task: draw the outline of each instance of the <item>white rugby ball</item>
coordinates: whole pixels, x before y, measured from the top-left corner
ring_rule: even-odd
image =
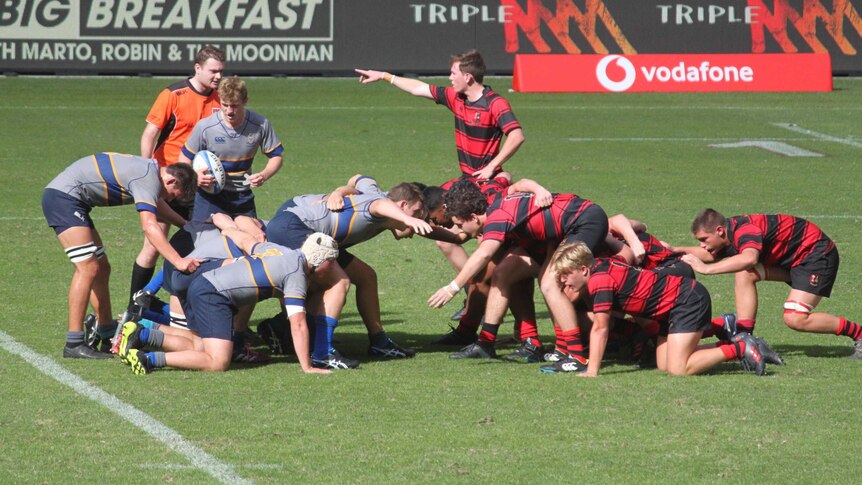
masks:
[[[196,153],[192,164],[195,171],[202,169],[208,169],[210,173],[215,179],[212,186],[205,188],[201,187],[202,190],[212,194],[218,194],[224,188],[226,181],[226,174],[223,166],[219,158],[213,153],[207,150],[203,150]]]

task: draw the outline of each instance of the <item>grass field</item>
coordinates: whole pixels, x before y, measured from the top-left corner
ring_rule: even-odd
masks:
[[[758,330],[788,362],[763,379],[742,372],[731,362],[702,377],[674,378],[611,360],[598,380],[538,373],[538,365],[490,361],[456,362],[428,342],[443,332],[460,299],[441,310],[428,309],[424,301],[453,275],[430,240],[395,241],[385,234],[353,251],[378,270],[385,328],[396,341],[419,349],[416,359],[400,362],[365,362],[367,339],[351,297],[337,334],[342,352],[363,359],[361,368],[325,376],[303,375],[293,360],[283,357],[264,367],[237,366],[222,375],[169,370],[138,378],[117,361],[70,361],[61,359],[71,266],[40,213],[41,188],[72,161],[98,151],[137,152],[147,109],[168,79],[0,78],[1,163],[7,170],[0,217],[0,248],[3,258],[0,306],[0,483],[197,483],[249,481],[260,483],[645,483],[851,483],[857,480],[862,449],[859,395],[862,362],[849,361],[850,339],[792,332],[780,320],[787,287],[777,283],[761,285]],[[843,262],[833,296],[819,308],[860,321],[862,269],[860,180],[862,82],[837,78],[835,92],[815,94],[603,95],[506,94],[525,129],[527,143],[505,167],[517,177],[531,177],[557,192],[573,192],[599,202],[609,214],[621,212],[649,223],[652,233],[675,244],[691,244],[690,219],[706,205],[728,214],[778,211],[808,217],[837,242]],[[268,218],[291,195],[328,191],[359,171],[376,176],[384,187],[406,180],[438,183],[457,176],[451,114],[429,102],[409,97],[382,83],[365,87],[346,79],[249,79],[250,108],[268,116],[286,146],[286,166],[256,193],[259,213]],[[113,266],[111,286],[116,313],[126,299],[131,265],[143,238],[132,207],[93,211]],[[789,157],[758,148],[714,148],[709,145],[745,140],[779,141],[825,155],[821,157]],[[715,312],[733,310],[732,276],[700,277],[711,292]],[[547,311],[539,302],[540,332],[546,345],[553,341]],[[252,324],[277,312],[275,301],[259,304]],[[154,422],[175,431],[147,434],[135,425]],[[511,80],[496,77],[488,82],[504,94]],[[810,132],[792,131],[776,123],[791,123]],[[117,404],[105,407],[111,395],[129,407]]]

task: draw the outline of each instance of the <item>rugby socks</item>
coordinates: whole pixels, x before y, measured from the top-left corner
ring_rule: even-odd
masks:
[[[555,349],[564,354],[568,354],[568,351],[566,341],[562,333],[562,329],[555,323],[554,325],[555,337]]]
[[[483,321],[481,330],[478,337],[478,342],[493,345],[496,340],[498,329],[499,331],[500,324],[494,325]]]
[[[461,318],[457,327],[455,330],[459,333],[466,335],[475,335],[477,331],[480,326],[481,322],[475,319],[469,318],[465,312],[465,315]]]
[[[516,329],[520,329],[517,332],[521,341],[526,341],[540,348],[542,345],[538,337],[538,330],[536,320],[523,320],[517,323]]]
[[[161,312],[157,312],[150,310],[144,309],[142,312],[142,317],[159,323],[165,324],[169,324],[171,321],[171,314],[168,309],[167,313]],[[165,306],[169,309],[169,304]]]
[[[384,330],[373,335],[368,335],[371,346],[378,347],[383,347],[387,345],[389,341],[389,337]]]
[[[141,330],[140,335],[140,340],[146,344],[153,347],[160,348],[162,347],[164,341],[165,335],[164,333],[158,330],[147,328],[146,327]]]
[[[561,334],[565,342],[566,348],[567,349],[566,353],[576,360],[583,364],[586,364],[587,360],[586,350],[585,350],[581,336],[580,328],[576,326],[573,329],[565,331],[561,330]]]
[[[165,352],[146,352],[145,356],[151,368],[162,368],[166,367],[166,361]]]
[[[314,345],[312,357],[318,360],[324,359],[333,352],[332,341],[334,331],[338,324],[338,320],[324,315],[314,316],[315,328]]]
[[[719,345],[718,347],[723,353],[726,361],[742,358],[740,357],[744,355],[746,348],[746,344],[742,341],[738,341],[733,343]]]
[[[752,334],[755,326],[755,319],[737,319],[737,332],[744,332]]]
[[[155,272],[155,268],[146,268],[139,266],[135,261],[133,268],[131,279],[130,292],[128,305],[132,304],[134,294],[145,287],[152,278]]]
[[[164,278],[164,274],[163,270],[161,270],[153,276],[143,289],[148,291],[155,295],[159,291],[163,284]]]
[[[109,339],[113,337],[116,333],[117,327],[118,325],[116,320],[113,320],[109,323],[105,324],[97,323],[96,328],[96,332],[101,339]]]
[[[66,347],[71,348],[84,344],[84,331],[67,331],[66,336]]]
[[[723,330],[724,320],[722,317],[717,317],[710,320],[711,327],[703,332],[702,337],[703,338],[713,337],[722,334]]]
[[[841,336],[847,336],[854,340],[862,339],[862,328],[859,324],[849,321],[843,317],[839,317],[839,326],[836,335]]]

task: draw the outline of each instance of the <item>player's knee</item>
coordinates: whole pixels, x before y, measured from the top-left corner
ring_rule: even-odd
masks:
[[[792,329],[799,331],[805,331],[809,322],[809,317],[814,307],[799,301],[789,300],[784,303],[784,310],[783,319],[785,324]]]
[[[764,273],[762,269],[762,265],[758,265],[754,268],[748,270],[735,273],[735,281],[738,283],[749,284],[753,284],[758,282],[763,279]]]

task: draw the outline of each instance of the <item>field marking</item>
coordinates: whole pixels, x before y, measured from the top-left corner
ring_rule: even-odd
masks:
[[[733,143],[710,144],[709,147],[714,148],[746,148],[751,147],[760,148],[771,152],[790,157],[823,157],[823,154],[803,149],[787,143],[773,140],[744,140]]]
[[[149,469],[180,470],[184,470],[196,468],[195,466],[187,464],[169,463],[151,463],[147,464],[137,464],[138,468]],[[260,463],[256,464],[237,465],[234,467],[239,467],[251,469],[266,470],[279,469],[283,469],[285,465],[279,464],[273,464]]]
[[[77,393],[100,404],[187,458],[194,467],[203,471],[225,484],[243,483],[248,484],[254,483],[237,475],[232,466],[224,463],[187,440],[180,434],[142,411],[122,401],[115,396],[89,383],[62,367],[49,357],[37,353],[19,342],[0,329],[0,347],[11,353],[20,357],[44,374],[67,386]]]
[[[519,106],[518,111],[536,110],[591,111],[699,111],[707,110],[712,111],[787,111],[797,109],[792,106],[712,106],[708,105],[698,106],[689,105],[683,106],[636,106],[598,105],[586,106],[558,104],[552,105]],[[267,111],[311,110],[316,111],[377,111],[400,110],[439,110],[435,105],[420,103],[416,105],[384,106],[365,105],[361,106],[314,106],[292,105],[266,106]],[[142,111],[141,107],[129,106],[64,105],[45,106],[41,105],[0,105],[0,112],[5,111],[36,110],[43,111],[62,111],[62,110],[115,112],[120,111]],[[839,111],[843,112],[862,111],[862,107],[819,108],[818,111]]]
[[[850,139],[837,137],[809,130],[792,123],[771,123],[772,125],[786,129],[791,131],[808,135],[825,141],[834,142],[851,146],[862,148],[862,142],[858,142]]]
[[[740,142],[740,137],[721,138],[691,137],[597,137],[593,138],[569,138],[568,140],[574,142]],[[810,142],[815,140],[808,138],[757,138],[757,141],[772,141],[777,142],[800,141]]]

